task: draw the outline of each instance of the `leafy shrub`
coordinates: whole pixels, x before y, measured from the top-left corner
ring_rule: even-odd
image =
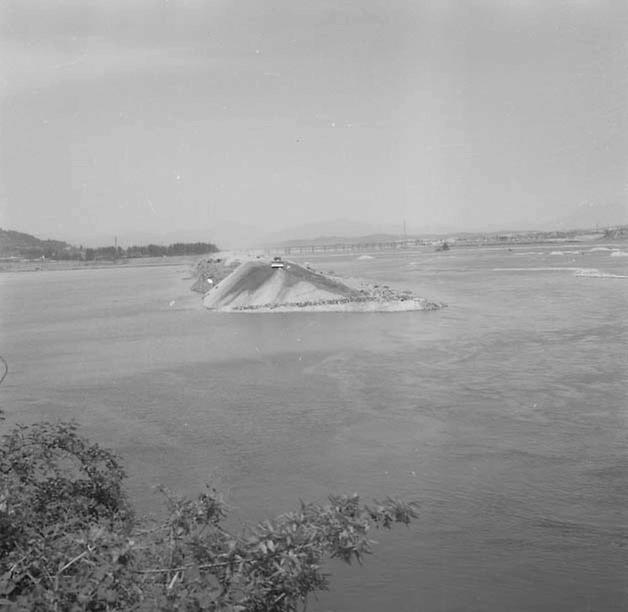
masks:
[[[118,610],[292,612],[304,607],[309,594],[328,588],[328,576],[321,566],[329,558],[361,562],[371,551],[372,541],[368,537],[371,527],[389,529],[396,523],[407,524],[417,516],[415,504],[389,499],[369,505],[362,504],[358,496],[331,496],[325,505],[301,503],[301,508],[233,535],[224,528],[227,507],[217,490],[209,488],[195,499],[180,498],[161,488],[167,508],[166,520],[152,526],[136,519],[123,489],[124,471],[117,456],[80,436],[75,425],[42,423],[28,427],[19,426],[3,437],[0,452],[0,605],[9,610],[102,611]]]

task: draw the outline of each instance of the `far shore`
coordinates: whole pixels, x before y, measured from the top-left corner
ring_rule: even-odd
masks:
[[[0,273],[12,273],[54,271],[87,270],[121,268],[156,267],[162,266],[193,265],[201,259],[208,257],[220,257],[224,259],[234,259],[245,260],[259,255],[265,251],[258,249],[242,249],[221,251],[202,255],[186,255],[155,257],[121,258],[116,260],[101,259],[89,261],[82,260],[28,259],[0,259]],[[460,241],[453,243],[449,252],[478,248],[499,249],[506,251],[512,251],[530,244],[522,242],[514,243],[495,242],[481,244],[477,243],[471,244]],[[379,250],[375,249],[360,251],[362,257],[367,258],[374,255],[382,255],[415,251],[424,252],[433,252],[433,247],[421,246]],[[341,250],[336,252],[330,251],[305,253],[299,256],[314,260],[320,257],[343,257],[357,255],[358,252]],[[575,243],[583,245],[583,241],[553,239],[555,240],[536,241],[537,246],[566,246]],[[625,240],[616,239],[603,241],[587,241],[598,247],[624,247]]]
[[[178,256],[143,258],[136,258],[113,260],[79,261],[75,260],[30,260],[0,261],[0,273],[5,273],[51,271],[62,271],[94,269],[129,268],[148,267],[156,267],[186,265],[194,263],[199,259],[198,255],[184,255]]]

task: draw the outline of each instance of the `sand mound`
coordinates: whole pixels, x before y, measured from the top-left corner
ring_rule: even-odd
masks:
[[[241,262],[231,260],[224,257],[212,257],[200,260],[196,265],[192,275],[197,279],[191,288],[193,292],[204,294],[234,271]]]
[[[243,263],[204,295],[203,305],[210,310],[237,312],[341,311],[348,312],[393,312],[417,310],[433,310],[444,306],[413,295],[410,291],[400,292],[384,286],[345,282],[319,273],[291,262],[283,262],[283,267],[272,268],[270,261],[257,260]]]
[[[286,262],[283,269],[273,269],[267,261],[250,261],[240,265],[236,270],[224,279],[213,289],[206,294],[203,301],[205,307],[212,309],[234,309],[263,307],[310,302],[329,302],[339,299],[350,299],[360,297],[360,292],[341,283],[291,262]]]

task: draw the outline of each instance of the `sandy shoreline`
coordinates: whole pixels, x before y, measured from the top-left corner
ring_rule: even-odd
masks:
[[[107,269],[118,269],[152,267],[168,267],[192,264],[197,260],[198,256],[177,256],[173,257],[139,258],[114,261],[97,261],[89,262],[69,260],[65,261],[50,260],[42,261],[36,260],[32,261],[0,262],[0,273],[24,273],[58,271],[94,270]]]
[[[352,301],[332,303],[292,304],[272,305],[251,307],[223,308],[219,312],[244,313],[279,313],[302,312],[350,312],[363,313],[428,311],[441,309],[447,305],[422,299],[411,299],[407,300],[387,301],[368,300],[362,301]]]

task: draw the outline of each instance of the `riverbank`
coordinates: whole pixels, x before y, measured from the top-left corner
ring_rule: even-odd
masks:
[[[71,260],[27,260],[5,261],[0,262],[0,273],[4,272],[8,273],[25,272],[58,271],[123,268],[158,267],[191,264],[197,260],[199,256],[169,256],[165,257],[137,258],[114,260],[83,261]]]
[[[418,298],[383,301],[369,297],[364,299],[311,302],[303,302],[261,306],[246,306],[230,309],[230,312],[249,312],[270,313],[274,312],[281,313],[302,311],[303,312],[394,312],[425,311],[437,310],[446,306],[444,303],[431,302],[423,298]]]

